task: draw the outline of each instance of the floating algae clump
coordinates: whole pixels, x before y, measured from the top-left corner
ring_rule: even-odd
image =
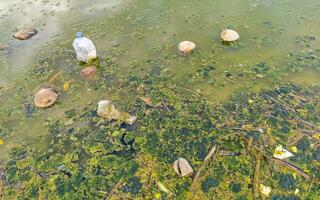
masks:
[[[206,179],[202,184],[202,191],[206,193],[210,191],[209,190],[218,186],[219,185],[219,181],[216,179],[212,177],[210,177]]]

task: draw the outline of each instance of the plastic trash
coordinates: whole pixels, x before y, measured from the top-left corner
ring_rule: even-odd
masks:
[[[73,46],[75,50],[77,55],[77,59],[80,61],[87,63],[91,60],[97,58],[97,52],[93,42],[89,39],[85,37],[84,36],[82,32],[78,32],[76,35],[76,37],[73,43]]]
[[[278,145],[275,150],[274,153],[273,157],[283,160],[281,159],[284,159],[294,156],[292,153],[285,149],[280,145]]]

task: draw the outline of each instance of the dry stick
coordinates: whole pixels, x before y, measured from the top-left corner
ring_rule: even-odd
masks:
[[[261,160],[262,157],[260,152],[257,152],[256,157],[255,170],[253,180],[253,190],[255,198],[259,198],[259,188],[260,184],[259,175]],[[260,148],[262,148],[261,146]]]
[[[315,177],[315,175],[313,175],[312,180],[308,188],[308,191],[306,196],[308,196],[309,192],[310,193],[312,185],[313,185]]]
[[[216,145],[214,145],[209,152],[205,158],[202,164],[196,174],[193,180],[191,187],[191,191],[194,195],[194,190],[197,183],[200,177],[201,172],[202,172],[206,165],[209,161],[214,155],[214,153],[218,151],[218,146]]]
[[[301,169],[300,168],[296,166],[291,163],[287,162],[289,161],[282,160],[275,158],[271,158],[273,162],[274,161],[276,163],[280,164],[289,168],[295,171],[299,174],[305,178],[309,180],[310,178],[311,180],[311,177]]]
[[[51,77],[53,78],[49,78],[51,79],[47,82],[50,84],[56,79],[57,79],[57,77],[61,75],[63,72],[62,70],[60,71],[53,76]]]
[[[267,95],[264,95],[268,98],[275,103],[279,104],[280,105],[286,109],[295,113],[296,113],[296,110],[292,108],[289,107],[283,103]],[[302,123],[318,130],[320,130],[319,127],[309,122],[304,120],[299,117],[295,118]]]
[[[268,160],[286,167],[291,169],[295,171],[299,174],[305,178],[309,180],[311,177],[301,169],[293,164],[287,161],[279,159],[272,157],[269,156],[264,153],[262,149],[254,145],[252,145],[252,148],[256,149],[263,157]],[[249,139],[242,137],[246,140],[248,140]],[[242,136],[241,134],[240,136]]]
[[[5,200],[5,183],[6,185],[5,178],[4,169],[0,166],[0,200]]]
[[[121,186],[122,182],[122,180],[120,180],[120,182],[119,180],[113,189],[112,189],[108,196],[105,196],[104,200],[110,200],[115,193],[117,189]]]

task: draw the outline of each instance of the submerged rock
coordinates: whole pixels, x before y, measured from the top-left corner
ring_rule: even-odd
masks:
[[[231,42],[236,41],[240,38],[239,34],[235,31],[230,29],[226,29],[222,31],[221,34],[221,39],[225,42]]]
[[[42,88],[35,94],[34,101],[34,105],[37,107],[42,108],[46,108],[52,106],[56,101],[59,97],[58,93],[53,89],[51,88]]]
[[[178,159],[174,162],[173,167],[176,173],[179,175],[183,177],[193,173],[194,172],[192,167],[190,165],[187,160],[183,158],[180,158]]]
[[[16,33],[15,33],[14,37],[17,39],[21,40],[25,40],[29,39],[38,33],[38,32],[35,28],[31,28],[27,27],[29,28],[23,28]]]
[[[82,69],[80,73],[83,78],[87,80],[91,80],[95,78],[97,72],[97,68],[94,66],[91,66],[87,67],[83,69]]]
[[[178,49],[179,47],[179,52],[184,55],[187,55],[193,52],[196,47],[196,46],[193,42],[189,41],[184,41],[180,43],[179,44]]]

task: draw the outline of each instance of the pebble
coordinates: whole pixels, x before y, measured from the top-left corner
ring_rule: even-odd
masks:
[[[230,29],[224,29],[221,33],[221,37],[222,41],[227,42],[232,42],[236,41],[240,38],[239,34],[235,31]]]
[[[179,52],[183,55],[187,55],[193,52],[196,47],[196,46],[193,42],[189,41],[182,41],[184,42],[180,42],[178,48],[179,48]]]

